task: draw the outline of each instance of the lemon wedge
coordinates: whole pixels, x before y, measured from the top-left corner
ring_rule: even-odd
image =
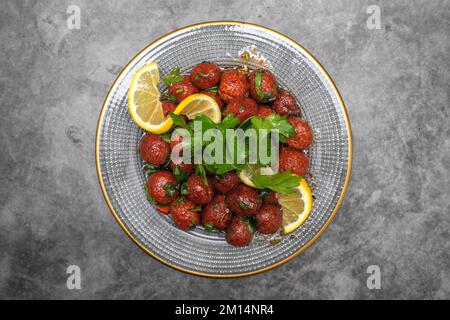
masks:
[[[128,106],[130,114],[133,120],[138,126],[151,133],[160,134],[166,132],[171,128],[173,121],[170,116],[164,116],[162,105],[160,98],[161,95],[158,89],[158,85],[160,78],[158,67],[156,62],[152,62],[138,70],[132,79],[128,95]],[[202,114],[210,118],[213,122],[217,123],[221,121],[221,111],[214,98],[204,94],[194,94],[183,100],[177,107],[173,113],[186,115],[190,120],[196,116]]]
[[[160,93],[157,86],[160,80],[160,76],[157,64],[155,61],[138,70],[132,79],[128,95],[128,106],[130,114],[134,122],[140,127],[149,132],[157,134],[163,133],[169,130],[172,124],[170,117],[165,117],[163,111],[160,99]]]
[[[199,115],[204,115],[208,117],[215,123],[219,123],[222,117],[220,108],[214,98],[204,94],[193,94],[182,101],[177,107],[174,112],[175,114],[179,114],[187,116],[187,118],[191,120]]]
[[[295,191],[287,195],[280,194],[279,199],[279,203],[281,206],[283,215],[282,224],[283,233],[288,234],[294,231],[305,222],[309,215],[312,209],[312,193],[310,188],[306,180],[302,178],[299,185],[295,190]]]

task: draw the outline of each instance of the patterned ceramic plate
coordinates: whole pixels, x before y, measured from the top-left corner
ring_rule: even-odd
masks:
[[[140,52],[122,71],[111,88],[103,106],[98,124],[96,150],[96,160],[100,184],[105,198],[117,221],[134,242],[146,252],[158,260],[174,268],[193,274],[214,277],[231,277],[255,274],[275,267],[291,259],[303,251],[317,239],[333,218],[343,198],[349,179],[351,164],[352,149],[350,125],[343,102],[332,80],[318,62],[301,46],[280,33],[260,26],[238,22],[210,22],[183,28],[160,38]],[[185,72],[202,61],[213,61],[224,67],[241,65],[240,56],[244,50],[254,50],[265,59],[266,64],[272,69],[281,85],[294,93],[302,107],[303,115],[313,128],[316,140],[308,152],[311,158],[311,176],[309,181],[313,188],[314,203],[312,212],[306,222],[291,235],[272,241],[261,236],[256,238],[250,246],[241,248],[233,247],[227,244],[223,234],[205,232],[200,227],[188,233],[175,227],[169,217],[159,214],[147,200],[144,191],[145,178],[142,163],[136,151],[143,132],[131,119],[127,106],[127,94],[132,77],[139,68],[152,61],[157,61],[163,77],[175,66],[181,66]]]

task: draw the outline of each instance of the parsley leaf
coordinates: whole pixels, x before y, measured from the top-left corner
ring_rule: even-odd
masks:
[[[263,175],[259,173],[255,172],[252,176],[251,180],[255,185],[259,189],[269,189],[278,192],[282,194],[288,194],[294,191],[294,190],[299,184],[302,177],[298,176],[293,176],[290,171],[285,171],[283,172],[278,172],[272,175]]]
[[[178,127],[187,128],[188,126],[183,117],[179,115],[177,115],[171,112],[170,115],[171,119],[172,118],[174,125],[174,126]]]
[[[184,77],[180,75],[180,67],[175,67],[163,80],[164,83],[168,86],[178,83],[184,80]]]
[[[291,126],[286,117],[281,116],[277,114],[272,114],[264,119],[258,116],[251,117],[251,123],[253,127],[258,130],[261,129],[265,129],[269,131],[272,130],[279,130],[279,139],[283,144],[286,140],[286,138],[295,135],[295,129]]]

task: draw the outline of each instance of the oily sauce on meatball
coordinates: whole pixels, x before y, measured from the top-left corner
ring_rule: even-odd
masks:
[[[178,102],[180,102],[186,98],[194,94],[199,92],[199,90],[192,82],[189,76],[184,76],[183,80],[179,82],[173,84],[169,86],[168,90],[170,94],[176,98]]]
[[[244,184],[239,184],[227,194],[226,198],[226,202],[228,206],[235,214],[243,216],[254,216],[257,212],[261,206],[262,201],[259,195],[256,190]]]
[[[304,176],[308,172],[309,164],[309,158],[302,152],[294,148],[290,147],[286,147],[281,150],[279,157],[279,167],[280,171],[284,171],[291,170],[291,173],[301,176]]]
[[[187,197],[193,202],[198,205],[204,205],[210,203],[214,195],[214,191],[212,185],[209,180],[208,185],[205,184],[202,177],[194,174],[192,174],[188,179],[186,183],[187,187]]]
[[[274,111],[280,115],[284,116],[295,115],[299,115],[301,112],[300,106],[298,104],[294,95],[293,95],[289,92],[285,90],[282,90],[278,95],[276,99],[273,104],[273,107]]]
[[[211,180],[215,189],[222,193],[227,193],[232,189],[238,184],[240,183],[240,178],[237,176],[236,171],[231,171],[221,176],[216,176],[213,178]]]
[[[149,176],[146,186],[151,197],[156,201],[161,204],[169,204],[178,197],[179,191],[177,187],[177,181],[175,177],[172,172],[164,170],[160,170],[155,172]]]
[[[295,135],[287,138],[286,142],[288,145],[297,149],[305,149],[309,147],[313,140],[313,132],[311,128],[308,123],[299,117],[295,116],[290,116],[288,119],[289,122],[295,130]]]
[[[221,77],[221,71],[216,64],[209,62],[203,62],[194,67],[191,72],[190,77],[191,80],[194,85],[201,89],[206,89],[214,86],[218,84]]]
[[[185,230],[189,230],[200,224],[201,217],[199,211],[197,208],[196,204],[188,199],[183,198],[179,198],[175,201],[173,201],[170,207],[170,211],[172,218],[174,222],[180,229]]]
[[[210,229],[214,228],[218,230],[225,230],[231,222],[233,216],[231,210],[227,206],[225,201],[225,197],[220,194],[215,196],[211,202],[204,208],[202,215],[202,222],[206,229]]]
[[[169,143],[163,140],[155,134],[147,133],[141,140],[139,146],[139,152],[142,159],[150,164],[158,166],[164,164],[167,160],[170,153],[170,147]]]
[[[270,71],[266,70],[256,70],[251,72],[249,76],[250,90],[250,95],[259,103],[267,103],[271,101],[275,100],[278,94],[278,88],[275,77]]]
[[[229,114],[233,114],[237,118],[239,118],[242,122],[251,117],[258,114],[258,106],[255,100],[248,98],[236,98],[231,101],[224,110],[223,115],[225,116]]]
[[[234,246],[244,246],[248,245],[251,241],[253,237],[253,232],[254,232],[253,228],[249,222],[246,217],[235,216],[232,220],[226,232],[226,239],[228,243]]]
[[[237,70],[227,70],[222,73],[221,81],[220,81],[218,90],[220,98],[225,102],[228,103],[232,100],[236,98],[242,98],[248,96],[249,86],[246,76],[242,73]]]
[[[269,204],[263,204],[260,209],[256,215],[257,226],[256,230],[264,234],[272,234],[276,232],[281,227],[282,223],[282,214],[281,210],[277,206]]]

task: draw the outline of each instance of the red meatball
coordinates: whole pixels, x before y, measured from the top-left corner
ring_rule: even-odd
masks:
[[[214,86],[218,84],[221,76],[221,72],[217,65],[213,63],[207,62],[203,62],[194,67],[191,72],[190,79],[198,88],[203,89],[209,88]]]
[[[259,116],[264,119],[270,115],[275,113],[273,111],[270,107],[263,105],[258,105],[258,116]]]
[[[253,99],[249,98],[238,98],[233,100],[228,104],[223,113],[224,116],[231,114],[238,118],[243,122],[250,117],[258,114],[258,105]]]
[[[222,193],[227,193],[236,186],[240,182],[240,178],[237,175],[235,171],[231,171],[219,177],[217,176],[211,179],[212,182],[215,189]]]
[[[167,160],[170,153],[170,147],[169,143],[163,140],[156,135],[148,133],[141,139],[139,147],[139,152],[142,159],[150,164],[158,166],[164,164]]]
[[[272,234],[276,232],[280,228],[282,224],[282,213],[280,209],[276,206],[268,204],[264,204],[261,208],[256,215],[257,226],[256,230],[264,234]]]
[[[261,207],[262,201],[257,192],[252,188],[244,184],[240,184],[229,192],[226,197],[226,202],[229,208],[235,213],[242,216],[254,216]]]
[[[257,102],[262,103],[266,103],[275,100],[278,94],[278,87],[274,75],[270,71],[266,70],[256,70],[251,72],[249,76],[250,90],[250,94]]]
[[[279,194],[276,192],[272,191],[264,198],[263,203],[264,204],[280,205],[279,204],[278,200],[279,198]]]
[[[170,209],[174,223],[181,229],[185,230],[189,230],[200,224],[201,217],[200,212],[196,209],[196,205],[192,201],[183,198],[179,198],[171,204]]]
[[[297,115],[301,113],[301,111],[300,107],[297,103],[296,99],[290,92],[286,91],[281,91],[274,102],[273,107],[274,111],[279,114],[283,116],[293,115]]]
[[[162,107],[164,116],[168,116],[167,115],[175,110],[177,106],[173,103],[167,100],[163,100],[162,103]]]
[[[231,222],[230,226],[227,228],[226,235],[227,242],[231,245],[241,247],[239,246],[244,246],[248,245],[251,241],[253,237],[253,228],[250,224],[246,218],[237,216],[236,215]]]
[[[290,116],[288,119],[289,123],[294,127],[296,133],[294,136],[287,138],[286,142],[288,145],[297,149],[306,149],[312,143],[313,139],[313,133],[311,128],[308,123],[299,117],[295,116]]]
[[[199,92],[199,90],[191,81],[189,76],[184,76],[184,77],[183,81],[176,83],[173,84],[169,86],[169,93],[175,97],[176,97],[177,101],[180,102],[189,96]]]
[[[223,102],[218,95],[219,94],[212,93],[208,91],[203,91],[200,93],[205,94],[213,98],[214,98],[218,105],[221,110],[223,109],[224,104]]]
[[[230,210],[227,206],[225,202],[225,197],[219,194],[213,198],[212,202],[207,205],[203,211],[202,218],[203,225],[208,229],[213,228],[220,230],[225,230],[231,222],[232,218],[232,214]]]
[[[208,181],[208,187],[204,182],[202,177],[192,174],[187,181],[187,197],[193,202],[198,205],[204,205],[208,203],[212,200],[214,193],[211,181]]]
[[[175,176],[170,171],[160,170],[152,174],[149,178],[146,185],[149,193],[153,199],[162,204],[169,204],[178,197],[179,192],[177,186],[177,182]]]
[[[286,147],[281,150],[279,157],[279,170],[284,171],[291,170],[292,173],[300,176],[304,176],[308,172],[309,162],[309,158],[302,152],[298,150],[291,147]]]
[[[236,70],[225,70],[222,75],[218,91],[221,99],[227,103],[236,98],[242,98],[248,96],[249,85],[246,76],[242,73]]]

